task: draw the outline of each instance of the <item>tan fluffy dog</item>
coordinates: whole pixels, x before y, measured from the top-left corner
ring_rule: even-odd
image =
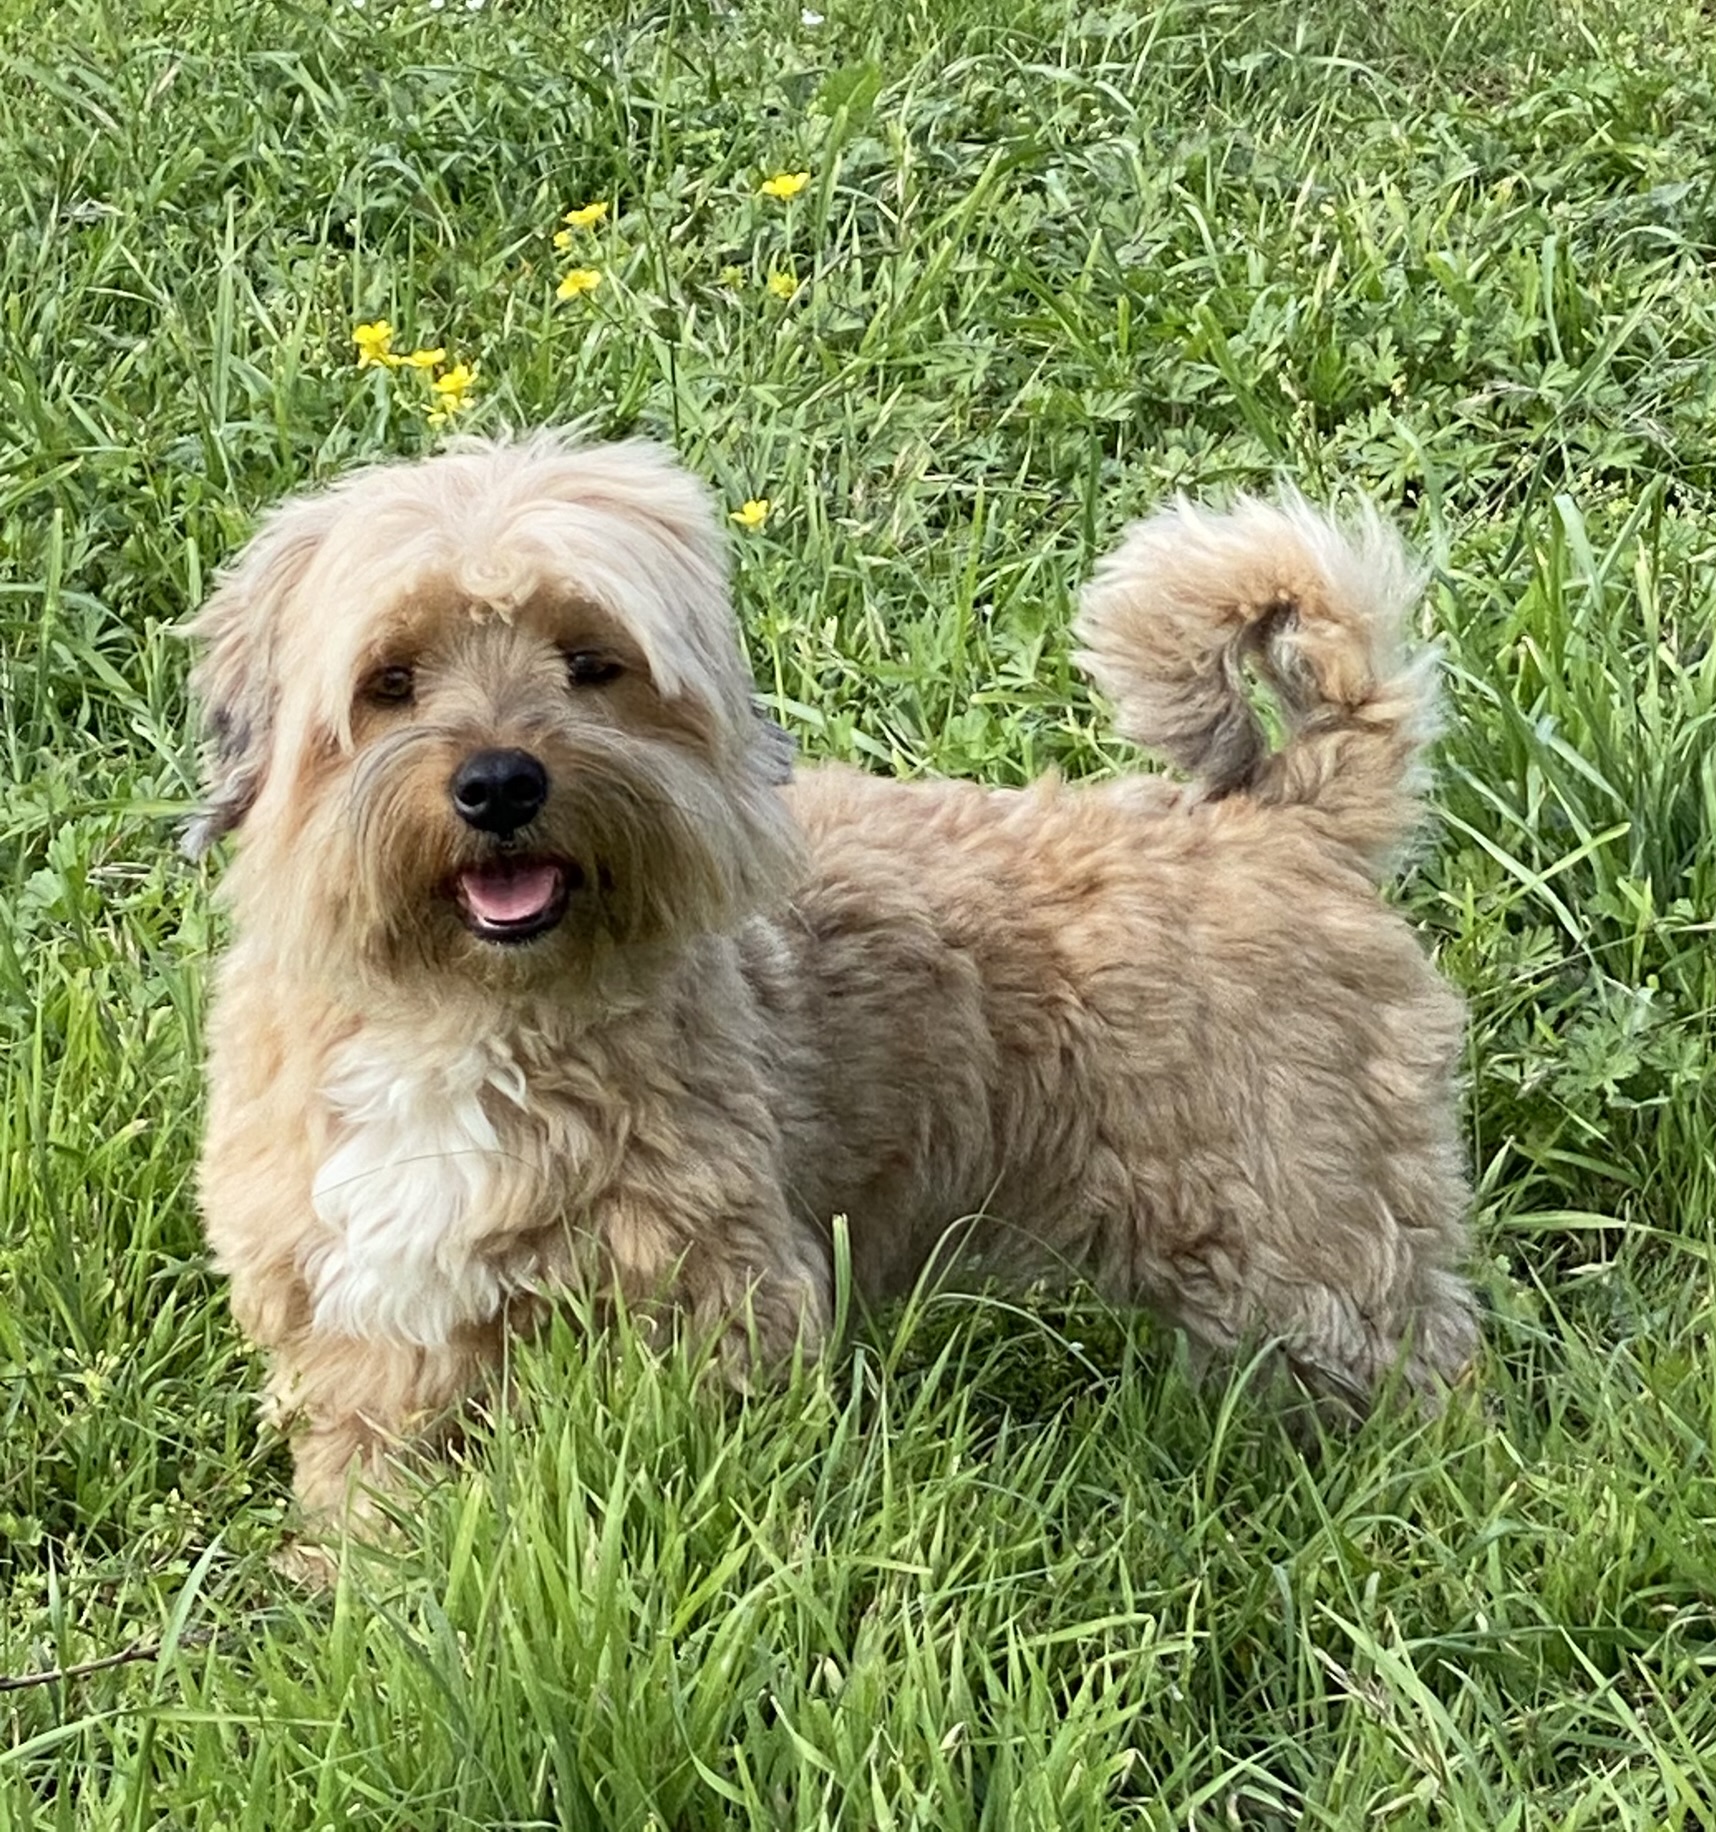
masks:
[[[211,1021],[212,1093],[201,1187],[208,1232],[243,1328],[270,1353],[272,1410],[295,1431],[298,1493],[319,1511],[468,1390],[502,1338],[567,1286],[672,1311],[768,1358],[819,1345],[830,1317],[830,1222],[847,1215],[858,1287],[874,1298],[908,1289],[953,1229],[980,1268],[1072,1274],[1163,1314],[1207,1352],[1271,1337],[1313,1387],[1364,1403],[1392,1369],[1429,1394],[1473,1353],[1472,1301],[1457,1274],[1465,1200],[1452,1085],[1462,1014],[1375,883],[1414,818],[1413,773],[1433,690],[1428,666],[1397,651],[1418,584],[1396,541],[1372,521],[1344,535],[1296,501],[1211,516],[1181,504],[1134,528],[1084,597],[1084,659],[1128,732],[1192,774],[1013,792],[810,769],[784,788],[790,748],[756,712],[729,596],[720,523],[704,490],[656,448],[536,438],[369,470],[275,512],[203,610],[197,686],[212,736],[212,790],[193,844],[240,829],[225,889],[236,924]],[[1243,687],[1248,668],[1270,686],[1288,735],[1271,754]]]

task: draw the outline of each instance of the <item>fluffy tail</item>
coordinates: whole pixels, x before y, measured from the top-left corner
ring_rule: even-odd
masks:
[[[1242,498],[1226,515],[1201,510],[1183,499],[1131,528],[1085,590],[1076,632],[1084,645],[1079,660],[1117,709],[1121,732],[1187,769],[1217,794],[1312,810],[1329,837],[1354,851],[1374,874],[1385,870],[1417,820],[1421,750],[1436,728],[1435,656],[1404,653],[1405,624],[1421,594],[1424,577],[1397,538],[1372,511],[1343,530],[1292,494],[1277,505]],[[1271,691],[1286,732],[1273,751],[1246,688],[1248,671]]]

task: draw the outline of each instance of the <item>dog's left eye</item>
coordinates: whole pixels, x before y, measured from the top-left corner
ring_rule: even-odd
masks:
[[[607,684],[618,678],[623,671],[622,664],[599,651],[578,650],[567,652],[566,661],[568,679],[573,686],[598,686]]]
[[[404,665],[390,665],[377,670],[365,682],[364,693],[371,701],[383,704],[404,704],[412,699],[414,692],[414,674],[411,667]]]

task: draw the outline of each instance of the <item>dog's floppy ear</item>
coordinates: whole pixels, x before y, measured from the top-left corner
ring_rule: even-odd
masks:
[[[206,791],[200,812],[186,825],[181,844],[188,857],[200,858],[215,841],[238,826],[258,796],[266,773],[279,687],[276,658],[285,606],[303,580],[331,520],[325,498],[288,503],[268,519],[231,566],[226,569],[187,631],[200,650],[191,675],[191,693],[201,717]]]
[[[797,739],[773,719],[760,701],[754,701],[753,706],[755,725],[753,751],[759,773],[765,782],[773,786],[785,785],[792,779],[798,750]]]

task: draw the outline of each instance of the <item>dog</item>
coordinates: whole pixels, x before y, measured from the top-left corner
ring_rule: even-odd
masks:
[[[1434,660],[1403,647],[1422,583],[1399,542],[1373,515],[1343,529],[1294,498],[1213,513],[1180,502],[1131,528],[1082,596],[1081,659],[1127,736],[1184,771],[1004,791],[956,781],[891,782],[831,764],[793,772],[791,743],[758,709],[730,596],[723,523],[705,489],[658,447],[542,433],[371,468],[277,509],[222,578],[193,626],[210,780],[191,849],[236,834],[224,890],[234,934],[216,973],[200,1207],[239,1325],[267,1353],[267,1411],[293,1434],[296,1494],[312,1517],[334,1514],[477,1387],[506,1340],[569,1291],[704,1334],[735,1377],[819,1350],[831,1329],[833,1225],[846,1216],[854,1284],[866,1300],[905,1292],[948,1252],[982,1277],[1070,1277],[1169,1320],[1204,1357],[1265,1343],[1316,1394],[1364,1410],[1385,1390],[1437,1398],[1475,1354],[1474,1302],[1460,1272],[1468,1202],[1455,1100],[1463,1010],[1377,888],[1413,828],[1435,704]],[[1272,748],[1252,700],[1270,693],[1282,742]]]

